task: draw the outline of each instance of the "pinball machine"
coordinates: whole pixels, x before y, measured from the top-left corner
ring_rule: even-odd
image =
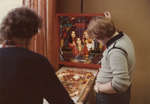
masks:
[[[91,38],[86,30],[89,22],[93,17],[98,16],[103,16],[103,14],[57,14],[56,17],[57,29],[56,29],[59,40],[58,46],[59,54],[59,69],[56,73],[58,77],[64,86],[75,103],[78,102],[83,102],[83,103],[87,102],[88,96],[93,86],[95,78],[100,67],[100,60],[102,57],[102,51],[103,53],[105,46],[101,43],[99,43]]]

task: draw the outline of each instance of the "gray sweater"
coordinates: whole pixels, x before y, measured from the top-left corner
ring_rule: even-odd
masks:
[[[119,92],[123,92],[126,91],[131,84],[132,82],[132,73],[134,69],[135,65],[135,58],[134,47],[132,43],[132,42],[128,36],[124,34],[123,36],[111,43],[109,47],[104,51],[102,60],[101,61],[101,69],[100,67],[99,72],[96,79],[96,83],[104,83],[111,82],[114,89]],[[120,48],[122,48],[121,49],[114,48],[112,49],[113,46]],[[122,50],[126,50],[124,51]]]

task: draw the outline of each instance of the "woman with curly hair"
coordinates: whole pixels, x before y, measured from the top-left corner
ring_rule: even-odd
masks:
[[[26,45],[28,45],[32,37],[36,35],[41,26],[42,22],[40,17],[33,11],[32,10],[25,7],[19,7],[21,8],[16,8],[9,12],[5,18],[4,18],[0,27],[0,38],[5,42],[2,44],[2,48],[0,48],[0,104],[42,104],[43,102],[43,98],[47,99],[47,101],[51,104],[74,104],[72,100],[70,99],[69,95],[60,82],[55,74],[53,67],[45,57],[37,53],[35,53],[25,48]]]

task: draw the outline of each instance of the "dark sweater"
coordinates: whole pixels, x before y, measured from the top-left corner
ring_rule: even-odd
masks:
[[[0,104],[42,104],[43,102],[43,98],[46,98],[49,103],[52,104],[73,104],[73,103],[68,94],[56,76],[54,70],[46,58],[36,53],[30,51],[26,49],[18,47],[10,47],[8,48],[0,48]]]

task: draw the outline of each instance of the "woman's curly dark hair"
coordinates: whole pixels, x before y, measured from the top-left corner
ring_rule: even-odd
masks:
[[[21,39],[29,39],[37,33],[39,28],[41,27],[42,21],[40,17],[33,11],[30,9],[26,7],[18,7],[20,8],[16,8],[9,12],[5,18],[3,20],[0,27],[0,38],[4,40],[11,40],[13,37]]]

